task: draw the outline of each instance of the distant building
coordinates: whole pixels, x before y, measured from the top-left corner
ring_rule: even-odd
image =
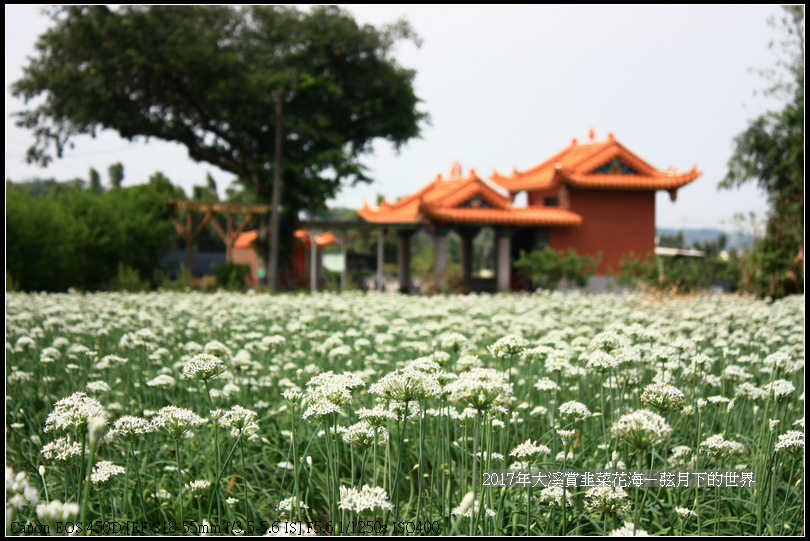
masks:
[[[385,201],[373,208],[364,203],[357,213],[369,222],[395,229],[399,238],[400,281],[403,289],[409,281],[410,237],[419,227],[425,227],[433,234],[436,286],[442,290],[447,263],[446,233],[455,230],[462,238],[462,273],[465,284],[472,285],[471,266],[472,239],[484,227],[492,227],[496,234],[496,289],[505,291],[517,285],[511,263],[522,250],[541,249],[548,246],[558,251],[572,248],[581,254],[603,254],[597,275],[617,271],[622,255],[631,252],[640,255],[655,251],[655,191],[666,190],[675,201],[678,189],[702,175],[695,166],[690,171],[658,170],[630,151],[609,134],[605,141],[579,144],[575,138],[568,147],[535,167],[506,176],[496,172],[487,180],[480,179],[473,170],[465,177],[456,163],[449,179],[443,179],[441,175],[420,190],[393,203]],[[527,193],[527,207],[518,207],[513,204],[516,194]]]

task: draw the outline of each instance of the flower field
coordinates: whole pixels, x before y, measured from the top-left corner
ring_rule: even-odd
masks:
[[[6,533],[166,534],[497,535],[803,535],[804,522],[804,297],[791,297],[770,304],[736,295],[658,299],[636,295],[531,294],[416,297],[359,293],[299,295],[165,293],[6,294]],[[564,483],[491,486],[492,472],[608,470],[751,471],[750,486],[574,486]]]

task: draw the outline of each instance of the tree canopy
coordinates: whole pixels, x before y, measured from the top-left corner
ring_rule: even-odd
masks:
[[[397,148],[418,135],[428,115],[417,108],[420,101],[413,90],[414,71],[401,67],[391,56],[392,45],[401,38],[419,40],[405,20],[380,29],[358,25],[350,14],[334,6],[319,6],[306,13],[289,6],[257,6],[242,8],[223,6],[125,6],[113,11],[104,6],[69,6],[55,9],[51,14],[55,25],[38,38],[36,55],[24,69],[24,77],[12,85],[12,94],[27,101],[40,97],[35,106],[19,114],[19,125],[33,130],[37,140],[27,153],[27,160],[45,165],[55,156],[60,158],[75,136],[109,128],[129,140],[152,137],[183,144],[194,160],[210,163],[233,174],[261,200],[269,199],[274,169],[277,105],[283,103],[283,140],[284,212],[288,220],[303,209],[319,212],[345,182],[370,181],[359,158],[372,150],[372,141],[382,137]]]
[[[756,246],[752,257],[747,282],[751,290],[764,295],[778,296],[803,291],[804,285],[804,28],[804,5],[784,6],[785,13],[781,21],[781,29],[785,37],[779,45],[787,58],[779,62],[776,70],[767,70],[763,73],[773,82],[767,92],[787,99],[782,111],[771,111],[751,121],[747,129],[735,138],[735,150],[729,161],[727,175],[720,184],[721,188],[730,189],[754,180],[767,193],[770,206],[766,235]]]

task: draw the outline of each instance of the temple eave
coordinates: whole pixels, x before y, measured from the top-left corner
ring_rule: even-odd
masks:
[[[490,209],[436,209],[429,212],[427,218],[449,223],[459,223],[485,225],[525,226],[565,227],[581,225],[582,217],[572,212],[560,209],[541,208],[509,209],[508,210]]]

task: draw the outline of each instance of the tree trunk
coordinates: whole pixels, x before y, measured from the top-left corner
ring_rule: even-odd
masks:
[[[268,287],[271,292],[278,291],[278,277],[279,239],[280,209],[282,202],[282,191],[283,187],[281,173],[282,143],[282,115],[283,93],[279,91],[276,95],[276,124],[274,169],[271,207],[270,240],[268,267]]]

